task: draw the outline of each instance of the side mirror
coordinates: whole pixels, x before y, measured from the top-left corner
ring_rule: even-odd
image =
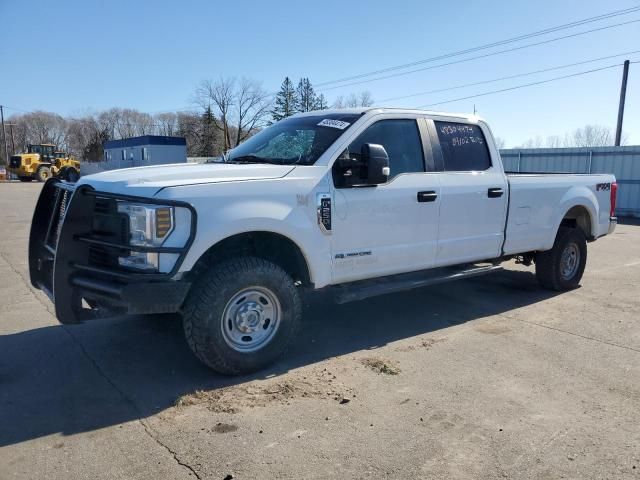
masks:
[[[374,185],[387,183],[390,172],[388,154],[383,146],[378,144],[370,144],[368,143],[361,146],[361,161],[363,165],[363,179],[367,185]]]

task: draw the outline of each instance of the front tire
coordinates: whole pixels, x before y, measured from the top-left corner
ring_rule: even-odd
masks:
[[[585,235],[580,228],[559,227],[553,248],[547,251],[536,254],[536,275],[539,282],[544,288],[557,291],[563,291],[577,288],[583,275],[587,258],[587,248]]]
[[[50,167],[44,166],[40,166],[42,167],[39,167],[36,173],[36,179],[40,182],[44,182],[51,177],[51,171]]]
[[[292,279],[281,267],[269,261],[252,257],[242,257],[225,261],[203,273],[193,286],[183,306],[182,312],[185,335],[190,348],[203,363],[219,373],[230,375],[250,373],[266,367],[283,354],[297,331],[301,316],[301,304],[299,292]]]

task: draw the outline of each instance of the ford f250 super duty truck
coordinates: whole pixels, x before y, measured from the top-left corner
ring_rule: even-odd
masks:
[[[495,271],[509,258],[534,267],[541,286],[563,291],[577,286],[586,267],[587,243],[614,231],[615,177],[607,174],[505,174],[489,125],[477,117],[410,110],[372,108],[350,110],[325,110],[296,115],[268,127],[224,155],[219,163],[163,165],[110,171],[84,177],[75,185],[51,178],[44,186],[34,212],[29,249],[31,284],[49,294],[60,322],[73,323],[106,315],[180,312],[189,346],[202,362],[221,373],[236,374],[261,369],[282,354],[300,324],[302,291],[332,288],[339,303]]]

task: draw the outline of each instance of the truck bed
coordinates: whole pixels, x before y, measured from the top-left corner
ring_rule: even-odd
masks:
[[[547,250],[552,247],[558,227],[562,219],[569,210],[579,204],[585,205],[591,222],[590,238],[596,238],[608,233],[610,212],[610,184],[616,181],[612,174],[603,174],[507,172],[510,193],[504,246],[503,250],[506,255],[538,250]]]

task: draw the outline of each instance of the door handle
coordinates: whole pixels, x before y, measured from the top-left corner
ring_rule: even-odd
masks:
[[[497,198],[501,197],[504,193],[504,189],[497,187],[499,188],[489,188],[488,191],[488,197],[491,198]]]
[[[422,191],[417,193],[417,201],[421,203],[426,202],[434,202],[437,198],[437,193],[434,191]]]

